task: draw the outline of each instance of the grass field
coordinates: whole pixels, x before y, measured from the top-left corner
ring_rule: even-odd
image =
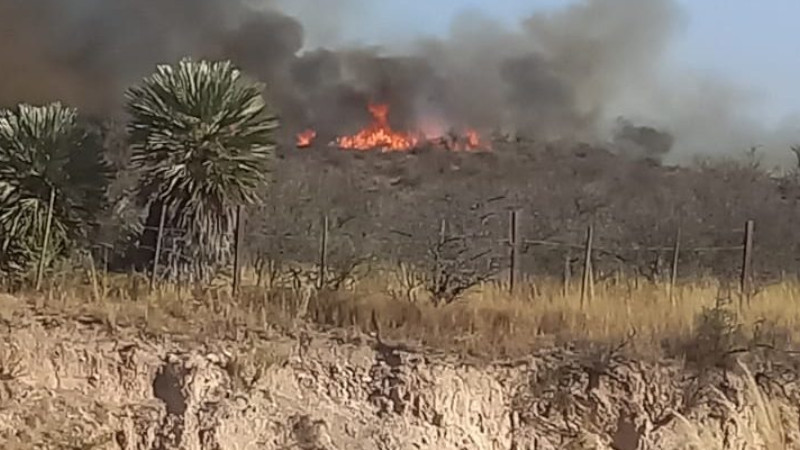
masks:
[[[305,321],[298,317],[304,295],[294,290],[256,288],[245,284],[238,298],[234,298],[226,287],[195,293],[167,286],[148,293],[146,280],[112,275],[107,282],[58,282],[55,287],[47,287],[45,295],[32,293],[27,296],[37,307],[95,319],[117,326],[134,326],[160,332],[206,336],[238,336],[246,330],[255,331],[275,328],[290,329],[303,324],[375,332],[376,321],[382,338],[413,343],[441,350],[503,358],[523,355],[543,346],[569,342],[589,342],[613,344],[626,341],[633,347],[647,353],[662,347],[665,341],[689,337],[696,333],[703,312],[716,307],[727,312],[739,332],[746,336],[769,329],[782,339],[794,339],[800,332],[800,282],[788,281],[763,288],[747,302],[735,290],[725,289],[716,281],[700,281],[677,286],[671,297],[666,286],[646,284],[636,287],[629,283],[596,285],[592,299],[582,303],[579,286],[571,286],[566,293],[560,283],[522,284],[512,296],[505,286],[489,284],[472,289],[461,299],[449,305],[436,307],[424,299],[414,301],[398,298],[392,276],[375,276],[358,283],[352,290],[315,292],[309,296]]]

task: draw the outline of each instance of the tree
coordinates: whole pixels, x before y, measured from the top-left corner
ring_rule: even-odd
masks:
[[[85,242],[98,214],[105,206],[105,193],[108,177],[108,170],[102,156],[102,146],[97,137],[78,122],[77,110],[54,103],[44,106],[19,105],[14,110],[0,110],[0,273],[17,278],[31,271],[41,252],[51,197],[54,204],[48,251],[45,255],[48,262],[57,257],[66,255],[68,251]]]
[[[273,134],[279,125],[277,117],[271,113],[262,94],[263,85],[248,80],[229,62],[195,61],[186,58],[175,65],[160,65],[156,72],[126,92],[127,109],[131,117],[129,128],[132,150],[132,165],[139,175],[137,196],[149,210],[149,223],[158,224],[163,209],[167,227],[180,231],[185,261],[191,262],[191,272],[198,281],[207,281],[216,267],[226,264],[230,258],[236,207],[259,203],[258,193],[267,182],[269,164],[275,148]]]

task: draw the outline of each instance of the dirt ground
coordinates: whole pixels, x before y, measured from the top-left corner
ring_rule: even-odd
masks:
[[[318,332],[298,327],[295,332],[244,332],[237,339],[199,339],[129,328],[111,327],[101,322],[42,311],[15,297],[2,297],[0,324],[0,447],[8,449],[185,449],[189,450],[276,449],[332,450],[341,449],[521,450],[526,449],[800,449],[799,400],[791,364],[734,363],[728,370],[690,368],[681,363],[635,360],[608,348],[550,348],[515,361],[480,362],[405,347],[352,331]]]

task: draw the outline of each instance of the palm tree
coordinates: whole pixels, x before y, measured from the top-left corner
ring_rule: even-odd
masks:
[[[19,105],[14,110],[0,110],[0,273],[17,277],[30,272],[41,253],[51,202],[53,206],[48,251],[45,255],[48,263],[85,241],[97,215],[103,209],[108,171],[102,157],[102,146],[96,136],[88,132],[78,121],[77,110],[54,103],[44,106]]]
[[[193,263],[193,273],[201,280],[208,280],[214,266],[227,264],[230,254],[236,207],[259,203],[258,193],[267,182],[269,163],[274,151],[273,132],[278,128],[278,119],[269,110],[262,94],[263,85],[248,80],[229,62],[194,61],[185,58],[176,65],[160,65],[156,72],[126,92],[127,110],[131,117],[129,129],[133,153],[132,164],[140,176],[137,188],[138,197],[149,209],[149,224],[158,223],[163,210],[166,225],[181,232],[185,259]]]

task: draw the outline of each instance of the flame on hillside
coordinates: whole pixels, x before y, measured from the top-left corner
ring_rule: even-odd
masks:
[[[345,150],[353,150],[362,151],[379,150],[385,152],[408,151],[425,144],[437,146],[452,151],[468,151],[489,150],[488,146],[483,143],[479,133],[473,129],[466,129],[462,135],[451,131],[446,133],[426,132],[402,132],[394,130],[389,123],[389,116],[390,108],[388,104],[378,103],[369,103],[368,109],[372,117],[372,123],[353,135],[336,137],[329,145]],[[297,135],[296,142],[298,148],[306,148],[311,146],[316,138],[317,134],[314,130],[308,129]]]
[[[315,130],[309,129],[297,134],[297,140],[296,144],[298,148],[306,148],[312,145],[317,134]]]
[[[389,110],[389,105],[383,104],[371,103],[368,107],[373,119],[371,124],[354,135],[340,137],[335,140],[335,145],[343,149],[364,150],[381,149],[384,151],[403,151],[412,149],[419,143],[420,139],[419,137],[409,133],[396,132],[391,127],[388,121]]]

